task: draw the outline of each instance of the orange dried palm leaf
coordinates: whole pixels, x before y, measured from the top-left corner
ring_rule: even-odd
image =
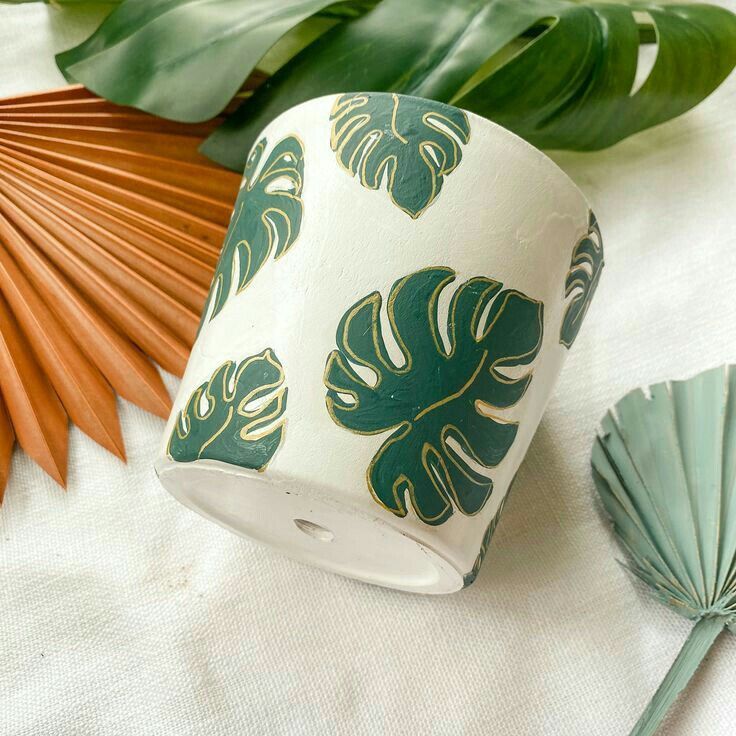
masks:
[[[158,372],[150,361],[127,339],[111,326],[53,265],[46,260],[19,232],[13,237],[6,237],[4,241],[7,249],[53,311],[64,316],[70,332],[78,337],[80,345],[118,394],[148,411],[164,418],[168,417],[171,406],[171,400]]]
[[[67,423],[69,418],[102,445],[124,458],[123,442],[117,416],[115,393],[164,418],[172,402],[153,361],[169,372],[182,375],[197,329],[199,317],[241,179],[198,154],[198,146],[220,121],[189,125],[166,120],[103,100],[78,85],[0,100],[0,471],[0,501],[15,439],[50,475],[63,484],[66,476]]]
[[[43,220],[49,230],[61,238],[73,232],[77,240],[76,250],[92,264],[102,263],[98,269],[104,272],[108,263],[112,260],[114,271],[118,269],[117,261],[136,272],[143,279],[195,313],[194,320],[203,307],[207,294],[205,286],[191,279],[184,271],[188,264],[185,258],[180,269],[166,263],[140,246],[140,241],[122,238],[70,206],[56,200],[45,193],[0,171],[0,179],[6,184],[8,195],[17,202],[17,197],[23,195],[35,201],[38,213],[48,213],[55,216],[48,219],[57,226],[48,224],[43,215],[36,217],[36,221]],[[106,251],[108,255],[103,254],[100,249]],[[207,272],[206,268],[197,273]]]
[[[198,314],[183,305],[150,280],[135,271],[50,210],[34,207],[33,201],[9,185],[0,200],[0,208],[9,213],[14,222],[48,255],[52,251],[58,252],[86,265],[152,313],[173,333],[188,345],[192,345],[198,324]]]
[[[0,504],[2,503],[7,482],[9,476],[13,450],[15,443],[15,434],[4,400],[0,393]]]
[[[157,318],[92,267],[82,258],[67,249],[64,245],[6,197],[0,194],[0,210],[53,264],[115,324],[127,334],[148,354],[166,370],[182,375],[185,366],[189,348]],[[13,228],[3,231],[0,221],[0,236],[13,238]]]
[[[96,442],[120,458],[125,459],[125,451],[118,418],[114,392],[95,365],[89,360],[26,278],[5,249],[0,248],[0,289],[35,353],[38,362],[45,372],[61,401],[70,419]]]
[[[66,414],[58,397],[45,374],[34,358],[31,348],[21,331],[5,299],[0,295],[0,386],[18,442],[25,452],[60,485],[65,486],[67,469],[68,421]]]
[[[95,193],[46,171],[42,171],[26,162],[11,157],[0,151],[0,169],[13,176],[14,181],[23,181],[63,202],[73,202],[84,211],[92,210],[102,217],[113,218],[121,223],[118,227],[134,227],[139,231],[164,242],[194,259],[210,266],[210,276],[218,257],[218,248],[189,234],[186,225],[180,222],[179,227],[164,223],[135,209],[113,201],[100,194]]]
[[[128,187],[103,181],[98,178],[81,173],[23,152],[12,149],[0,144],[0,151],[11,157],[30,164],[40,172],[50,172],[82,188],[105,197],[111,202],[136,208],[142,214],[178,229],[196,238],[219,248],[226,234],[226,226],[182,208],[143,193],[130,183]],[[233,192],[233,202],[237,192]]]

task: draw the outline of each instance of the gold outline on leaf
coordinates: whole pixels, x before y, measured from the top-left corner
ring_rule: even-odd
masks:
[[[431,266],[420,269],[397,280],[391,288],[386,309],[391,330],[405,360],[403,367],[384,360],[383,336],[380,330],[381,293],[375,291],[354,304],[343,316],[338,334],[338,349],[331,351],[326,362],[323,379],[327,390],[326,407],[334,423],[354,434],[367,436],[392,433],[377,450],[366,470],[366,482],[372,497],[381,507],[400,517],[407,516],[409,505],[405,496],[420,519],[431,524],[447,514],[453,505],[464,515],[471,516],[480,513],[488,499],[471,514],[463,506],[442,453],[432,442],[426,441],[422,444],[421,464],[433,488],[446,503],[442,511],[431,518],[422,514],[421,505],[416,502],[414,483],[398,468],[391,490],[396,507],[392,508],[381,500],[372,482],[372,474],[377,464],[395,443],[403,441],[415,427],[417,422],[436,409],[463,396],[475,383],[482,370],[486,370],[501,384],[525,384],[521,393],[512,403],[502,405],[504,410],[517,405],[525,395],[536,370],[532,364],[522,376],[508,377],[497,370],[507,365],[520,365],[523,360],[539,353],[543,340],[544,324],[542,303],[515,289],[504,290],[501,282],[484,277],[473,277],[462,283],[452,296],[448,310],[449,352],[439,336],[439,318],[437,306],[441,292],[457,278],[457,273],[447,266]],[[476,303],[464,328],[475,343],[485,341],[514,298],[537,307],[536,315],[538,340],[530,349],[518,355],[503,355],[489,363],[490,348],[484,348],[471,375],[459,390],[427,406],[410,419],[403,419],[391,425],[372,430],[364,430],[351,427],[343,421],[346,414],[360,409],[361,402],[357,387],[374,391],[382,384],[382,370],[372,362],[356,355],[349,342],[349,327],[356,315],[369,306],[371,337],[379,362],[396,377],[405,374],[412,369],[414,357],[403,340],[396,321],[395,304],[399,295],[409,280],[427,272],[444,275],[433,287],[427,298],[427,318],[433,343],[438,356],[449,358],[455,355],[459,341],[457,310],[464,290],[478,283],[486,283],[487,287],[471,297]],[[441,447],[456,469],[475,485],[483,477],[491,484],[493,479],[461,464],[462,456],[446,441],[451,437],[460,444],[463,453],[487,469],[495,468],[506,458],[511,447],[498,462],[489,464],[481,460],[465,434],[452,422],[442,425],[439,439]],[[473,406],[479,415],[501,425],[519,426],[519,422],[507,420],[488,410],[502,408],[482,399],[474,399]],[[486,308],[502,293],[501,300],[481,334],[477,335],[480,319]],[[378,376],[375,385],[368,384],[354,369],[351,362],[371,369]],[[337,371],[356,386],[352,388],[335,385],[329,378],[335,365]],[[329,391],[353,397],[350,405],[337,403]]]
[[[293,140],[298,144],[301,156],[294,161],[293,167],[274,168],[283,162],[286,156],[294,156],[290,151],[284,151],[266,167],[268,160],[263,161],[267,147],[267,139],[263,138],[255,144],[246,164],[244,177],[238,195],[244,190],[250,194],[265,177],[276,179],[282,174],[295,183],[294,191],[278,189],[277,193],[279,197],[284,197],[299,203],[302,209],[302,221],[304,216],[303,187],[303,178],[297,168],[298,160],[305,161],[305,146],[300,137],[292,133],[283,137],[271,147],[271,153],[286,140]],[[249,272],[253,260],[252,245],[245,239],[239,240],[232,249],[230,261],[230,291],[217,312],[222,311],[230,297],[242,293],[250,284],[274,252],[275,232],[276,228],[268,215],[275,214],[286,227],[286,236],[283,240],[288,244],[272,257],[276,262],[295,245],[299,237],[300,231],[292,238],[293,226],[291,218],[282,208],[268,205],[261,213],[259,218],[267,237],[268,243],[260,265],[250,276],[247,281],[233,290],[236,262],[240,261],[241,248],[246,256],[245,274]],[[218,263],[203,314],[203,321],[206,315],[208,323],[213,319],[212,312],[215,303],[220,301],[221,292],[223,288],[223,277]],[[221,250],[221,254],[227,252],[238,225],[246,202],[241,200],[234,223],[232,217],[225,242]],[[263,194],[266,198],[276,193],[267,191],[264,185]],[[244,274],[238,272],[238,283]],[[261,166],[249,172],[249,168]]]
[[[422,125],[440,134],[449,142],[452,148],[452,163],[448,166],[446,153],[432,140],[422,140],[416,143],[419,155],[431,173],[431,189],[426,205],[416,212],[407,209],[398,203],[394,196],[394,190],[398,161],[396,154],[387,154],[378,162],[374,176],[368,177],[366,169],[375,149],[383,138],[383,131],[375,128],[366,132],[357,144],[347,163],[343,162],[345,149],[355,134],[371,122],[372,115],[354,113],[369,103],[372,98],[380,98],[392,94],[391,130],[394,138],[404,145],[411,146],[411,142],[398,131],[397,116],[401,98],[397,93],[359,93],[340,95],[335,99],[330,114],[331,122],[330,145],[337,158],[338,165],[352,177],[357,176],[363,187],[374,191],[379,190],[383,176],[387,175],[386,189],[393,204],[413,219],[418,219],[436,200],[441,181],[456,169],[462,158],[462,152],[458,144],[458,139],[464,146],[469,143],[471,136],[470,122],[466,113],[460,110],[467,123],[467,132],[438,110],[428,110],[421,115]],[[426,153],[428,148],[438,154],[437,161]],[[444,125],[447,130],[437,125],[435,120]],[[444,103],[429,103],[437,106]],[[356,164],[357,157],[360,169]]]
[[[201,421],[210,417],[215,410],[219,401],[225,404],[229,404],[226,418],[219,428],[200,446],[195,459],[201,459],[202,454],[230,424],[235,413],[247,419],[254,418],[239,430],[238,435],[246,443],[257,441],[280,430],[279,442],[272,456],[260,468],[250,468],[264,473],[271,460],[283,443],[287,421],[286,416],[279,422],[259,433],[254,431],[279,417],[283,416],[288,389],[285,385],[285,375],[283,367],[270,347],[260,353],[250,356],[239,364],[236,371],[232,372],[235,361],[227,360],[213,370],[207,383],[196,388],[179,411],[167,445],[167,456],[176,462],[193,462],[177,460],[172,454],[171,445],[175,434],[181,442],[186,442],[191,430],[192,418],[187,410],[192,407],[194,411],[194,419]],[[253,387],[238,403],[237,408],[231,404],[237,393],[237,386],[244,371],[252,364],[264,360],[277,370],[277,378],[272,382]],[[250,411],[244,408],[251,402],[266,395],[278,387],[282,387],[265,405],[275,402],[275,408],[266,415],[259,415],[262,406]],[[200,412],[202,394],[207,398],[208,406],[204,413]],[[215,389],[213,382],[216,378],[219,385]]]
[[[605,264],[602,237],[594,212],[589,211],[589,220],[587,232],[577,240],[573,249],[569,267],[566,278],[565,295],[566,304],[560,327],[559,343],[563,345],[569,350],[572,346],[578,334],[591,303],[599,282],[601,274]],[[570,325],[577,325],[572,338],[568,340],[563,337],[563,331],[568,314],[582,298],[583,303]],[[597,270],[592,256],[588,253],[577,253],[586,240],[592,244],[593,250],[600,254],[600,264]],[[591,267],[590,275],[583,265],[587,263]],[[566,281],[573,275],[575,275],[571,282]]]

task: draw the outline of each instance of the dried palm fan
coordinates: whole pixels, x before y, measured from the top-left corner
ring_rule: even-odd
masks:
[[[632,733],[636,736],[652,735],[720,633],[736,622],[736,366],[725,366],[705,372],[689,380],[653,385],[647,394],[637,389],[621,399],[602,421],[602,432],[594,446],[592,460],[595,483],[618,536],[630,558],[629,568],[652,589],[658,598],[676,612],[696,622],[681,651]]]
[[[238,176],[211,163],[197,152],[198,145],[218,122],[195,125],[179,124],[110,103],[76,85],[51,92],[18,96],[0,101],[0,501],[15,440],[58,483],[65,485],[68,423],[69,419],[98,443],[122,459],[126,457],[116,409],[116,393],[158,416],[167,417],[171,401],[153,362],[180,376],[194,339],[201,310],[239,184]]]

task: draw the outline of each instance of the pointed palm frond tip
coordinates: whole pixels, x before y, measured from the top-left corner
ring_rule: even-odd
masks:
[[[736,366],[721,366],[687,380],[662,383],[650,387],[648,394],[638,388],[625,396],[602,420],[602,433],[595,441],[592,458],[594,480],[605,508],[614,522],[615,530],[631,560],[631,569],[668,605],[687,618],[699,618],[705,615],[736,615]]]
[[[721,631],[736,622],[736,366],[721,366],[686,380],[656,384],[645,391],[637,389],[624,396],[602,420],[602,431],[595,440],[592,456],[593,478],[604,506],[613,521],[615,533],[629,556],[628,568],[650,588],[660,600],[681,615],[697,622],[673,665],[633,731],[631,736],[653,735],[667,711]]]

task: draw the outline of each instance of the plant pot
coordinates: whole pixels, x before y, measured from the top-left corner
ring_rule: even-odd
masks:
[[[461,589],[475,578],[515,474],[536,429],[559,372],[587,310],[603,265],[599,230],[582,194],[556,165],[527,143],[487,120],[439,102],[382,93],[327,96],[298,105],[271,122],[252,150],[195,345],[166,432],[156,468],[163,486],[187,506],[231,530],[274,547],[299,560],[367,582],[414,592],[447,593]]]

